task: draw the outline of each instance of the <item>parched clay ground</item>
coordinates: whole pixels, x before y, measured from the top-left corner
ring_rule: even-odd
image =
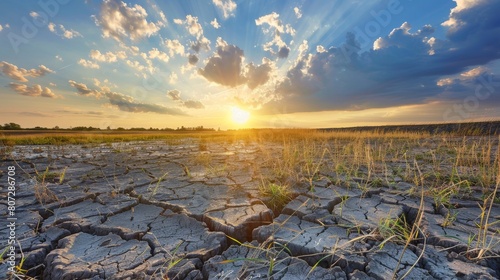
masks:
[[[403,218],[411,227],[421,200],[404,194],[409,184],[401,182],[394,188],[378,188],[363,192],[359,189],[336,186],[325,176],[319,177],[313,190],[300,184],[294,187],[294,199],[278,214],[267,207],[259,193],[259,188],[263,175],[269,173],[261,144],[246,142],[217,142],[200,144],[194,139],[186,139],[174,145],[162,141],[107,144],[88,146],[75,145],[57,146],[15,146],[1,163],[0,246],[5,249],[9,232],[7,225],[7,166],[16,166],[16,235],[25,258],[23,267],[30,276],[47,279],[389,279],[393,277],[409,279],[498,279],[500,275],[500,260],[494,256],[499,254],[500,209],[497,204],[493,207],[487,239],[490,257],[477,262],[469,260],[465,253],[476,244],[467,241],[478,232],[476,225],[480,222],[480,210],[475,201],[454,201],[456,217],[450,225],[442,227],[448,209],[436,209],[432,199],[426,197],[420,238],[405,249],[404,243],[394,240],[384,241],[375,231],[386,218]],[[64,177],[46,175],[44,185],[34,179],[48,168],[54,174],[64,173]],[[48,189],[40,204],[35,195],[35,184],[39,189],[45,185]],[[266,150],[279,154],[281,147],[277,144],[267,143]],[[5,279],[8,267],[5,262],[0,265],[0,278]]]

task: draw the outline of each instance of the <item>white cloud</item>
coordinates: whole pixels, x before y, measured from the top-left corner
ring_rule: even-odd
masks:
[[[24,84],[20,84],[11,82],[9,85],[14,91],[21,95],[34,97],[39,96],[51,98],[55,98],[56,96],[50,89],[37,84],[30,87]]]
[[[85,67],[85,68],[98,69],[101,67],[96,63],[92,61],[83,59],[80,59],[77,63]]]
[[[302,17],[302,13],[301,11],[298,7],[294,7],[294,12],[298,20],[299,19]]]
[[[191,48],[197,53],[199,53],[202,49],[207,51],[210,50],[210,40],[209,40],[205,37],[201,38],[201,39],[191,43]]]
[[[95,78],[93,80],[96,87],[100,88],[101,91],[110,91],[110,89],[111,87],[116,88],[117,86],[116,84],[110,83],[108,79],[105,79],[101,82],[99,79]]]
[[[279,14],[275,12],[263,16],[255,20],[256,26],[262,26],[262,29],[265,34],[272,33],[273,39],[262,46],[265,51],[270,51],[271,53],[276,55],[280,58],[285,58],[289,55],[290,49],[287,45],[282,38],[283,34],[288,34],[294,36],[296,31],[290,24],[284,25],[279,18]]]
[[[450,15],[448,20],[442,23],[443,27],[444,26],[450,27],[453,30],[458,28],[464,24],[464,21],[460,20],[459,18],[459,14],[460,12],[474,7],[475,6],[486,3],[488,1],[484,0],[454,0],[456,3],[456,7],[455,7],[451,10]]]
[[[480,76],[484,74],[488,71],[488,68],[487,68],[483,66],[479,66],[463,72],[458,75],[455,75],[452,77],[443,78],[438,80],[437,85],[440,86],[448,86],[462,83],[463,84],[472,81],[476,79]]]
[[[218,8],[222,11],[224,19],[225,18],[226,19],[233,16],[234,17],[235,16],[234,11],[236,10],[237,6],[237,5],[234,1],[230,0],[213,0],[213,2],[217,8]]]
[[[97,61],[104,62],[108,62],[108,63],[117,61],[117,57],[114,53],[110,52],[102,53],[98,50],[91,50],[89,56],[91,58]]]
[[[145,9],[141,6],[137,4],[130,7],[124,2],[116,0],[105,0],[102,4],[99,17],[94,16],[96,24],[102,28],[103,37],[107,38],[110,37],[118,41],[122,41],[126,36],[132,40],[137,40],[146,37],[148,37],[158,32],[161,24],[157,23],[149,22],[146,19],[148,15]]]
[[[157,13],[161,20],[161,21],[158,22],[158,25],[163,27],[164,26],[167,24],[167,19],[164,13],[156,4],[152,4],[151,6],[156,13]]]
[[[476,67],[468,71],[461,73],[461,77],[462,76],[466,78],[474,78],[479,76],[486,72],[488,70],[487,68],[483,66],[478,66],[480,67]]]
[[[0,23],[0,33],[3,29],[3,27]]]
[[[259,26],[266,24],[275,29],[281,33],[284,33],[284,27],[279,19],[279,14],[275,13],[277,12],[272,12],[271,14],[265,15],[255,20],[256,25]],[[267,33],[271,30],[269,29],[264,29],[264,32]]]
[[[186,21],[185,21],[187,29],[189,33],[197,38],[200,38],[202,35],[203,37],[203,29],[201,25],[198,21],[198,17],[194,17],[190,15],[187,15],[186,17]]]
[[[195,37],[196,41],[191,43],[191,48],[197,53],[202,49],[206,50],[210,50],[210,41],[204,36],[204,32],[202,27],[200,23],[198,22],[198,18],[191,15],[187,15],[185,21],[179,20],[174,20],[175,23],[180,24],[184,24],[189,34]],[[166,45],[169,41],[174,42],[179,40],[167,40]]]
[[[5,61],[1,61],[0,66],[1,72],[5,75],[14,80],[22,82],[26,82],[28,81],[26,77],[40,77],[45,75],[49,73],[54,73],[56,72],[41,64],[37,69],[32,69],[28,70],[23,68],[19,68],[15,65],[9,63]]]
[[[181,19],[174,19],[173,22],[176,24],[181,25],[185,22]]]
[[[28,14],[33,18],[36,18],[40,15],[36,12],[32,11]]]
[[[308,51],[309,45],[308,47],[308,42],[307,40],[303,40],[302,44],[299,47],[299,56],[298,54],[299,59],[303,57],[306,53],[307,49]]]
[[[389,35],[384,37],[380,37],[374,41],[373,50],[378,50],[385,49],[392,46],[400,48],[400,47],[409,45],[413,45],[416,47],[423,47],[420,49],[429,49],[429,46],[433,46],[435,44],[435,40],[429,39],[429,35],[430,35],[434,32],[434,28],[429,25],[425,25],[422,29],[418,30],[414,33],[411,33],[410,31],[412,27],[408,22],[404,22],[399,28],[395,28],[391,31]],[[430,54],[428,50],[426,54]]]
[[[54,23],[50,22],[47,27],[48,27],[49,31],[51,31],[53,33],[57,32],[56,31],[56,25]]]
[[[47,26],[50,32],[51,32],[57,35],[62,38],[71,39],[77,37],[83,37],[80,33],[72,29],[67,29],[61,24],[57,25],[51,22],[47,25]]]
[[[173,72],[172,72],[169,77],[169,84],[175,84],[177,82],[178,78],[177,74]]]
[[[219,29],[221,26],[218,22],[216,18],[214,18],[214,20],[209,23],[216,29]]]
[[[57,55],[56,54],[55,58],[60,61],[61,61],[62,63],[63,59],[61,56]]]
[[[128,60],[127,59],[126,64],[129,66],[139,71],[142,71],[146,68],[142,65],[137,61],[134,61]]]
[[[169,56],[164,52],[160,51],[156,48],[154,48],[148,52],[149,58],[152,59],[156,59],[166,62],[170,61],[169,60]]]
[[[169,39],[164,42],[164,43],[167,48],[168,48],[170,57],[174,56],[174,54],[178,54],[182,56],[185,54],[185,49],[178,39],[172,40]]]

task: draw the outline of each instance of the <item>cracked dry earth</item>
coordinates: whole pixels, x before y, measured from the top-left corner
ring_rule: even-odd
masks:
[[[467,239],[476,232],[480,211],[476,202],[456,201],[456,219],[450,226],[442,227],[447,209],[436,210],[431,197],[424,200],[422,230],[426,238],[417,240],[406,249],[401,242],[384,242],[379,238],[363,237],[378,227],[381,219],[403,217],[410,224],[415,218],[421,200],[403,194],[406,184],[399,184],[394,188],[382,188],[363,193],[358,189],[335,186],[326,176],[315,182],[314,190],[299,184],[294,187],[294,199],[279,213],[275,213],[263,203],[258,191],[262,176],[268,172],[261,145],[244,142],[198,144],[194,139],[187,139],[173,146],[164,141],[122,143],[87,146],[78,145],[56,146],[16,146],[1,164],[0,247],[6,247],[9,230],[7,226],[7,166],[15,165],[17,174],[16,207],[17,226],[16,235],[25,258],[23,268],[28,270],[27,275],[41,279],[390,279],[394,277],[409,279],[498,279],[500,275],[500,261],[494,257],[474,263],[463,255],[468,249]],[[492,225],[487,236],[492,254],[500,254],[499,231],[500,208],[494,205],[489,221]],[[48,195],[39,202],[35,194],[36,176],[47,170],[64,176],[43,178]],[[7,279],[7,265],[4,261],[0,266],[0,278]],[[280,145],[268,143],[266,149],[275,150],[279,155]]]

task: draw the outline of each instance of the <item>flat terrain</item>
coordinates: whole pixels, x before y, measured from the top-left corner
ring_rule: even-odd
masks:
[[[263,131],[190,134],[167,136],[147,134],[125,135],[8,136],[1,147],[0,192],[0,246],[6,248],[9,234],[8,173],[10,165],[15,168],[16,191],[15,196],[16,237],[18,241],[18,274],[45,279],[272,279],[459,279],[497,279],[500,275],[500,216],[498,136],[462,136],[416,132],[324,132],[303,130]],[[0,266],[0,278],[6,275],[9,264],[5,260]]]

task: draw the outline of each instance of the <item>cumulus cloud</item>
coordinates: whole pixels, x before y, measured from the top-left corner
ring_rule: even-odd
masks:
[[[148,15],[145,9],[141,6],[137,4],[129,7],[126,3],[118,0],[106,0],[101,4],[100,16],[94,16],[96,25],[100,26],[102,30],[102,35],[106,38],[110,37],[118,41],[123,41],[123,39],[128,37],[132,40],[136,40],[153,35],[159,31],[162,22],[157,23],[149,22],[146,19]]]
[[[242,61],[244,54],[240,48],[234,45],[229,45],[219,37],[218,42],[217,51],[215,55],[210,58],[204,69],[199,69],[198,73],[210,81],[223,85],[233,87],[243,84],[246,80],[242,75]]]
[[[216,29],[219,29],[221,26],[218,22],[216,18],[214,18],[214,20],[209,23]],[[0,26],[1,28],[1,24]]]
[[[87,85],[70,80],[69,84],[76,89],[78,94],[89,96],[93,96],[97,98],[103,97],[107,98],[109,104],[116,107],[122,111],[136,113],[145,113],[150,112],[162,114],[175,115],[187,115],[179,109],[166,107],[160,105],[137,102],[134,98],[117,92],[113,92],[106,88],[101,88],[100,90],[87,88]]]
[[[264,60],[264,63],[258,66],[256,66],[252,63],[248,64],[247,67],[247,85],[250,89],[254,89],[259,86],[264,84],[268,81],[269,81],[272,70],[271,62],[267,60]]]
[[[456,58],[463,56],[470,59],[459,59],[458,63],[459,71],[462,71],[461,67],[467,67],[472,60],[478,64],[484,64],[490,61],[500,58],[500,52],[496,51],[500,48],[500,41],[493,38],[500,38],[500,30],[498,20],[498,12],[500,9],[500,1],[492,0],[456,0],[457,7],[452,9],[448,20],[443,23],[443,26],[448,27],[447,37],[451,46],[456,51],[447,53],[447,57],[450,61],[452,56]]]
[[[81,65],[86,68],[97,69],[101,68],[100,67],[98,64],[92,61],[84,59],[80,59],[77,63]]]
[[[273,12],[270,14],[262,16],[255,20],[256,25],[259,26],[266,24],[270,27],[269,29],[263,29],[266,33],[270,32],[271,28],[273,28],[277,30],[278,32],[283,33],[285,32],[284,26],[280,20],[279,21],[279,16],[280,15],[275,12]]]
[[[230,17],[235,16],[234,11],[236,10],[237,6],[237,5],[234,1],[230,0],[213,0],[214,5],[222,12],[224,18],[226,19]]]
[[[427,42],[430,40],[429,36],[434,32],[434,28],[430,25],[426,25],[421,29],[414,33],[409,32],[412,28],[408,22],[404,22],[400,27],[392,30],[389,35],[383,38],[381,37],[374,42],[373,49],[376,50],[387,48],[392,46],[399,48],[403,48],[412,44],[423,45],[428,44],[426,45],[432,46]],[[428,51],[426,46],[421,46],[417,49]]]
[[[24,84],[20,84],[11,82],[9,85],[11,89],[12,89],[16,92],[21,95],[34,97],[38,96],[51,98],[55,98],[56,96],[50,89],[37,84],[30,87]]]
[[[0,68],[3,74],[12,79],[21,82],[26,82],[29,80],[25,77],[40,77],[50,73],[54,73],[56,72],[41,64],[37,69],[30,69],[28,70],[9,63],[5,61],[0,61]]]
[[[3,27],[0,23],[0,33],[3,29]]]
[[[110,82],[109,81],[108,79],[104,79],[103,81],[98,80],[100,79],[94,78],[93,81],[94,81],[94,85],[100,88],[102,92],[103,91],[110,91],[111,86],[112,87],[115,88],[119,87],[117,85]]]
[[[207,51],[210,50],[210,41],[205,37],[202,38],[194,42],[192,42],[191,47],[191,49],[198,53],[201,51],[199,50],[203,50]]]
[[[9,24],[1,25],[0,23],[0,33],[3,29],[10,28],[10,25]]]
[[[206,50],[210,50],[210,40],[205,37],[203,29],[201,25],[198,21],[198,18],[191,15],[187,15],[185,20],[179,20],[181,19],[174,20],[175,23],[180,24],[184,24],[189,34],[195,37],[196,41],[191,43],[191,48],[198,53],[202,49]]]
[[[50,32],[51,32],[57,35],[62,38],[71,39],[78,37],[83,37],[80,33],[72,29],[67,29],[61,24],[57,25],[51,22],[47,25],[47,26]]]
[[[148,69],[151,74],[153,71],[153,69],[151,65],[147,66],[145,66],[138,61],[136,60],[127,60],[125,61],[128,66],[134,69],[139,72],[142,72]]]
[[[175,84],[177,82],[178,78],[177,74],[175,73],[171,73],[169,76],[169,81],[168,79],[169,84]]]
[[[152,59],[156,59],[160,60],[164,62],[168,62],[169,60],[169,56],[164,52],[160,51],[156,48],[154,48],[148,52],[149,58]]]
[[[450,32],[454,32],[465,25],[466,25],[467,21],[463,17],[469,10],[478,6],[489,4],[490,1],[478,0],[453,0],[456,2],[456,6],[451,10],[450,15],[448,20],[442,23],[443,27],[444,26],[450,27]]]
[[[361,51],[360,45],[353,34],[348,33],[344,44],[327,48],[318,46],[315,53],[307,53],[307,47],[300,51],[299,58],[283,78],[277,82],[274,101],[264,105],[263,110],[267,112],[276,111],[276,108],[286,106],[286,113],[325,110],[358,110],[370,108],[379,108],[412,104],[421,104],[435,100],[451,99],[460,100],[473,93],[479,78],[489,76],[484,65],[500,58],[500,41],[492,38],[500,38],[500,30],[497,19],[496,11],[500,10],[500,2],[491,0],[469,1],[457,0],[457,7],[452,10],[449,18],[443,25],[449,29],[445,39],[434,38],[434,28],[427,24],[415,30],[407,21],[387,35],[379,38],[373,42],[373,50]]]
[[[264,59],[263,64],[257,66],[252,63],[245,66],[243,63],[244,53],[240,48],[234,45],[230,45],[219,37],[217,40],[217,52],[210,58],[203,69],[198,69],[198,73],[204,77],[209,81],[222,85],[231,87],[235,87],[246,83],[249,88],[252,89],[267,82],[270,78],[270,74],[272,70],[271,63],[268,59]]]
[[[279,18],[279,14],[275,12],[263,16],[255,20],[256,26],[262,26],[263,30],[265,34],[271,33],[273,37],[271,41],[268,42],[263,45],[263,49],[277,55],[280,58],[284,58],[288,57],[290,49],[287,45],[282,38],[283,34],[295,35],[295,31],[292,26],[288,24],[285,26]]]
[[[172,40],[169,39],[165,41],[164,44],[168,49],[170,57],[174,56],[176,54],[183,56],[185,54],[185,50],[184,46],[180,43],[180,41],[176,39]]]
[[[102,53],[98,50],[91,50],[89,56],[91,58],[97,61],[104,62],[108,62],[108,63],[117,61],[117,57],[114,53],[110,52]]]
[[[449,86],[453,86],[461,84],[464,85],[470,83],[479,77],[484,75],[488,73],[488,68],[487,68],[483,66],[477,66],[479,67],[474,67],[459,74],[444,78],[442,78],[437,81],[437,85],[441,87]]]
[[[302,13],[301,11],[298,7],[294,7],[294,12],[298,20],[299,19],[302,17]]]
[[[198,21],[198,17],[194,17],[191,15],[187,15],[186,18],[185,22],[186,26],[187,29],[190,34],[198,38],[200,38],[202,35],[203,37],[203,29],[201,25]]]

